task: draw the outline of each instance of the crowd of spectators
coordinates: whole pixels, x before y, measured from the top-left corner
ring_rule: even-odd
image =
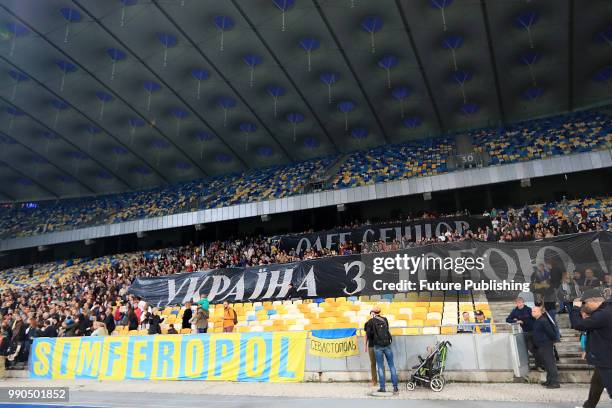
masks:
[[[128,288],[134,278],[142,276],[159,276],[200,270],[290,262],[295,260],[372,251],[387,251],[410,245],[471,239],[493,241],[531,240],[547,236],[576,232],[611,230],[612,199],[607,197],[600,199],[566,200],[560,202],[535,205],[517,209],[493,210],[484,213],[492,219],[492,228],[464,233],[448,232],[438,237],[424,238],[421,242],[357,243],[346,242],[333,249],[311,249],[300,254],[282,251],[276,239],[262,238],[235,239],[161,250],[123,254],[87,260],[79,259],[44,265],[35,265],[33,274],[25,267],[3,271],[0,298],[0,353],[9,356],[9,361],[24,361],[33,338],[40,336],[77,336],[110,334],[118,323],[136,327],[148,322],[156,313],[141,300],[127,294]],[[563,285],[564,290],[571,290],[575,281],[581,289],[595,280],[610,288],[612,280],[608,274],[604,277],[591,276],[592,272],[585,271],[586,277],[578,273],[572,277],[571,285]],[[428,213],[423,216],[430,218],[437,215]],[[361,223],[352,223],[353,228]]]
[[[36,203],[37,207],[7,204],[0,207],[0,237],[5,238],[33,235],[94,225],[102,225],[196,210],[281,198],[302,193],[309,182],[320,177],[339,157],[330,156],[286,165],[255,169],[241,173],[188,182],[146,190],[94,197]],[[487,128],[470,132],[475,151],[489,154],[491,164],[504,164],[608,148],[612,142],[612,119],[605,110],[595,109],[586,111],[518,123],[501,128]],[[324,187],[339,189],[381,182],[434,175],[449,171],[446,163],[455,150],[454,137],[447,136],[396,145],[387,145],[351,153]]]
[[[0,238],[8,238],[28,236],[96,225],[103,225],[216,207],[253,202],[266,199],[276,199],[301,193],[308,182],[311,175],[319,169],[325,169],[335,158],[331,156],[282,166],[275,166],[202,180],[197,180],[152,189],[93,197],[87,197],[35,203],[36,205],[5,204],[0,207]]]

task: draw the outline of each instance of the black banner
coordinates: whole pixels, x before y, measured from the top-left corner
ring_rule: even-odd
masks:
[[[154,305],[180,304],[206,294],[211,302],[244,302],[298,298],[337,297],[423,291],[484,291],[489,299],[512,299],[520,291],[531,291],[534,273],[539,268],[546,269],[553,286],[559,286],[563,272],[583,271],[591,267],[598,276],[612,270],[612,232],[599,232],[570,235],[536,242],[496,243],[469,241],[421,246],[399,251],[322,258],[291,263],[268,265],[257,267],[221,269],[156,277],[136,278],[128,291]]]
[[[488,217],[476,216],[447,218],[425,219],[414,221],[407,221],[400,223],[395,223],[368,225],[352,229],[335,229],[310,233],[290,235],[281,237],[279,247],[286,251],[295,250],[298,254],[313,247],[320,249],[324,248],[335,249],[341,244],[349,240],[354,243],[371,242],[381,240],[388,243],[394,240],[400,240],[404,238],[410,241],[418,241],[423,237],[441,236],[448,231],[461,231],[471,230],[475,232],[480,228],[491,227],[491,222]]]

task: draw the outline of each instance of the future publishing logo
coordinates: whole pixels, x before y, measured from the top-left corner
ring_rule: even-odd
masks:
[[[421,271],[450,271],[461,277],[465,272],[478,271],[483,271],[485,267],[484,257],[449,257],[427,256],[423,254],[419,256],[410,256],[406,254],[397,254],[393,257],[374,257],[373,262],[373,273],[378,276],[386,272],[398,272],[401,276],[402,270],[410,275],[414,275]],[[377,291],[432,291],[467,290],[490,291],[519,291],[528,292],[531,284],[511,281],[483,280],[473,280],[469,279],[453,282],[430,281],[426,279],[421,279],[417,281],[402,279],[397,282],[386,282],[379,279],[373,281],[373,288]]]

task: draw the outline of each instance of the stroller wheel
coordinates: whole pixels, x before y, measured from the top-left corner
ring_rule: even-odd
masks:
[[[436,376],[433,376],[431,381],[430,384],[431,389],[435,392],[440,392],[444,388],[445,382],[444,378],[443,377],[439,375],[434,375]]]
[[[406,385],[408,391],[412,391],[415,390],[416,386],[415,382],[409,381]]]

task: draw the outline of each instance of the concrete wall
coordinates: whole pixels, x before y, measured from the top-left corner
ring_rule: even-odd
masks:
[[[495,333],[490,334],[427,335],[411,336],[395,336],[392,345],[395,365],[401,380],[406,380],[412,371],[412,367],[418,363],[418,354],[425,357],[427,346],[432,346],[441,341],[449,341],[453,345],[448,350],[445,378],[457,381],[511,381],[514,377],[525,376],[528,371],[528,356],[523,334]],[[310,355],[307,350],[305,369],[307,381],[368,381],[370,377],[370,363],[368,353],[363,350],[363,338],[359,337],[360,355],[343,358],[326,358]]]

